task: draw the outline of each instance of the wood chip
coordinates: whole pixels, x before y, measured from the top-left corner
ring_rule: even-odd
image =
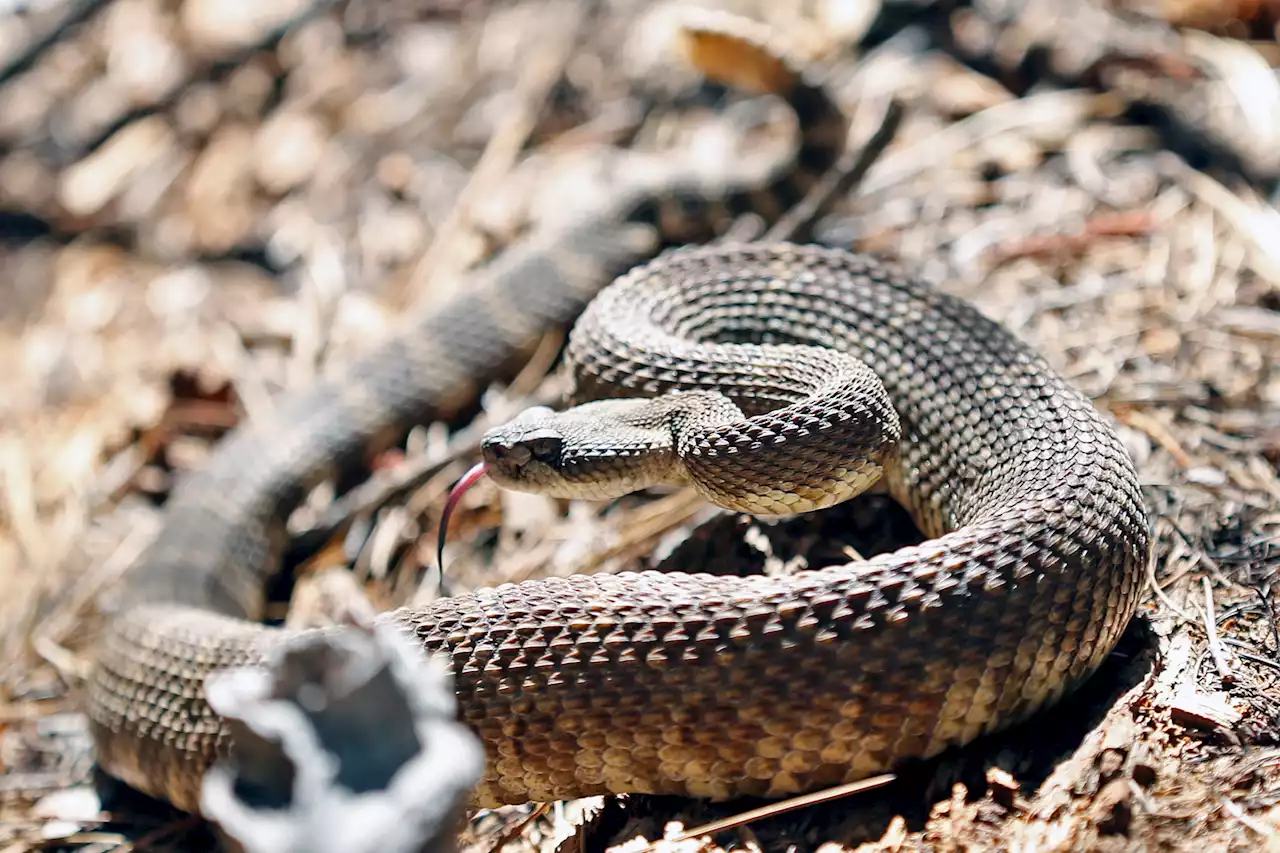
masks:
[[[987,770],[986,778],[992,798],[996,803],[1006,809],[1013,809],[1014,801],[1020,787],[1018,781],[1008,772],[1000,768],[992,767]]]
[[[1169,707],[1173,721],[1181,725],[1208,731],[1219,730],[1230,730],[1242,720],[1244,714],[1231,704],[1225,693],[1201,693],[1189,690],[1181,693],[1175,698]]]

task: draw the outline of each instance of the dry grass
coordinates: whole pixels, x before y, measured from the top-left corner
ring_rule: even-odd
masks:
[[[273,34],[280,20],[237,23],[147,0],[114,0],[95,10],[71,1],[17,20],[0,13],[0,310],[0,382],[0,849],[196,848],[210,841],[207,828],[146,803],[103,806],[86,784],[92,759],[74,692],[93,635],[95,607],[154,531],[171,477],[198,464],[225,430],[387,334],[406,306],[423,306],[466,281],[461,271],[559,204],[614,143],[723,157],[713,112],[671,107],[667,96],[688,76],[661,54],[660,23],[620,0],[593,12],[533,1],[467,10],[354,1]],[[820,240],[893,255],[1007,323],[1114,416],[1140,469],[1158,541],[1142,616],[1104,672],[1057,712],[906,776],[895,786],[717,834],[724,848],[842,845],[870,850],[1280,850],[1280,477],[1280,214],[1272,204],[1280,143],[1280,87],[1266,60],[1275,46],[1198,33],[1184,39],[1161,24],[1125,28],[1088,5],[1030,0],[1023,19],[985,20],[972,9],[930,19],[951,53],[918,51],[908,30],[858,57],[833,41],[857,36],[857,18],[815,26],[821,3],[785,22],[825,60],[849,107],[897,95],[908,107],[895,143],[816,230]],[[467,500],[448,553],[453,586],[693,560],[715,548],[776,570],[885,550],[911,534],[883,500],[861,500],[825,518],[770,527],[724,516],[681,494],[633,497],[602,509],[477,488]],[[445,490],[465,466],[478,426],[433,424],[415,433],[363,492],[315,495],[292,521],[314,552],[307,569],[351,561],[363,590],[378,607],[436,595],[432,536]],[[527,808],[478,815],[463,845],[480,852],[512,829],[509,850],[645,845],[673,818],[692,828],[733,811],[696,804],[630,798],[604,803],[559,804],[522,823]],[[553,390],[545,380],[560,338],[553,332],[539,358],[504,388],[489,389],[479,421],[499,419]],[[1240,3],[1236,22],[1209,21],[1217,33],[1261,39],[1253,4]],[[349,561],[331,531],[353,513],[366,533]],[[23,65],[11,59],[55,29],[61,36]],[[85,23],[63,34],[58,20],[81,6]]]

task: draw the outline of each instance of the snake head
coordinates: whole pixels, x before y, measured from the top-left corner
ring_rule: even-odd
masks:
[[[449,519],[464,493],[486,475],[503,488],[561,498],[607,500],[663,482],[679,481],[669,426],[648,413],[653,403],[647,400],[610,400],[586,403],[560,413],[544,406],[528,409],[512,421],[489,430],[480,440],[482,459],[460,479],[448,496],[439,527],[437,549],[441,565]]]
[[[566,438],[554,426],[541,426],[529,429],[511,429],[509,425],[490,432],[483,437],[480,448],[482,455],[492,471],[505,480],[516,480],[521,478],[526,470],[533,471],[535,478],[539,469],[553,471],[561,463]]]
[[[482,436],[480,448],[486,473],[501,486],[528,491],[540,491],[536,484],[555,479],[555,472],[562,463],[566,437],[557,424],[558,414],[550,408],[541,406],[527,409],[510,422],[490,429]],[[529,484],[526,488],[520,489],[519,483]]]
[[[669,479],[671,468],[671,432],[664,424],[638,421],[634,414],[650,404],[640,400],[610,400],[583,404],[559,413],[543,407],[528,410],[509,423],[490,429],[482,438],[480,448],[489,477],[501,487],[560,498],[602,500],[615,498]]]
[[[506,424],[490,429],[481,439],[480,449],[483,459],[461,478],[447,499],[439,531],[438,552],[442,554],[449,518],[464,492],[486,475],[502,488],[568,499],[609,500],[661,483],[685,482],[676,454],[670,420],[671,407],[661,401],[645,399],[617,399],[585,403],[560,412],[544,407],[531,408]]]

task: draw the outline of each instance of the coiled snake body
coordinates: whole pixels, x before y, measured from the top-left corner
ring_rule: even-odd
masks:
[[[692,479],[706,492],[741,493],[744,480],[779,512],[797,508],[795,494],[826,503],[866,484],[876,470],[932,540],[869,560],[778,577],[655,573],[579,576],[502,586],[383,616],[451,660],[461,717],[484,741],[488,762],[474,801],[483,805],[617,792],[654,792],[718,798],[784,794],[867,775],[1010,724],[1063,695],[1100,665],[1133,614],[1149,542],[1135,471],[1115,435],[1091,405],[1013,335],[965,303],[867,258],[819,247],[751,245],[679,249],[623,277],[577,325],[570,348],[582,398],[652,395],[678,387],[722,391],[748,416],[793,405],[759,429],[681,448],[681,456],[702,457],[710,474]],[[202,772],[231,747],[225,727],[202,698],[204,677],[222,668],[256,663],[291,634],[255,624],[265,579],[275,568],[283,517],[317,478],[362,455],[390,428],[454,412],[552,324],[569,321],[605,280],[644,257],[626,238],[640,221],[688,220],[689,204],[663,207],[673,188],[689,195],[684,180],[635,192],[510,255],[464,295],[331,381],[280,407],[272,422],[232,435],[206,469],[177,489],[161,534],[133,572],[124,606],[103,635],[89,687],[89,709],[101,765],[133,786],[196,811]],[[841,137],[830,129],[835,111],[819,90],[784,75],[782,87],[802,120],[801,154],[772,184],[793,194],[797,179],[829,166]],[[770,441],[804,448],[795,470],[733,464]],[[853,425],[854,444],[884,447],[853,465],[842,461],[841,426]],[[834,408],[811,394],[837,373],[848,379]],[[722,199],[764,197],[759,187],[716,184]],[[811,378],[792,387],[782,369],[807,357]],[[826,352],[853,355],[869,368],[834,366]],[[623,319],[650,322],[646,335],[632,336]],[[811,483],[841,466],[853,473]]]

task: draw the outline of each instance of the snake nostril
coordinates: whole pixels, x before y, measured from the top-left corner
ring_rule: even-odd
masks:
[[[509,462],[516,466],[522,466],[529,462],[532,455],[528,447],[525,444],[521,443],[510,446],[507,456]]]

